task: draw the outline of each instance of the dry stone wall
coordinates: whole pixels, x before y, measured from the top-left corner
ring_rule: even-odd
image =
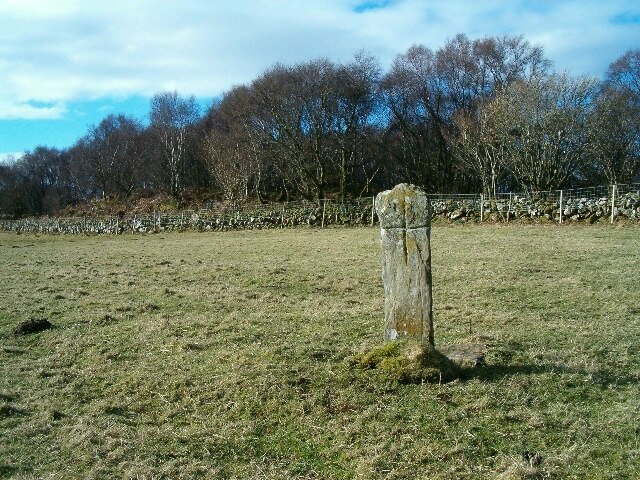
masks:
[[[372,199],[364,199],[347,204],[329,203],[319,205],[312,202],[302,202],[228,208],[221,210],[208,210],[153,213],[144,215],[113,217],[29,218],[18,220],[0,220],[0,230],[48,234],[107,234],[148,233],[187,230],[215,231],[284,228],[310,226],[315,227],[372,225]]]
[[[319,204],[312,202],[295,202],[283,204],[249,205],[206,210],[153,213],[132,216],[55,218],[51,217],[27,218],[18,220],[0,219],[0,230],[29,233],[56,234],[107,234],[148,233],[179,230],[223,231],[230,230],[286,228],[294,227],[367,226],[379,223],[373,205],[373,198],[363,198],[344,203],[328,201]],[[551,195],[502,195],[498,198],[484,199],[479,195],[430,195],[433,220],[452,223],[517,221],[539,223],[558,222],[585,222],[590,223],[610,221],[612,212],[611,197],[606,195],[567,195],[561,199],[556,191]],[[616,195],[613,208],[614,221],[640,222],[640,184],[637,191],[631,189]]]
[[[594,223],[600,220],[611,220],[612,207],[610,197],[605,196],[590,198],[581,196],[562,199],[541,196],[503,195],[499,198],[483,200],[477,196],[458,196],[464,198],[452,199],[432,199],[434,217],[439,217],[452,221],[462,222],[471,221],[492,221],[496,222],[516,220],[524,220],[542,223],[551,222],[579,222],[583,221]],[[613,207],[614,215],[614,220],[640,221],[640,193],[628,192],[617,196]]]

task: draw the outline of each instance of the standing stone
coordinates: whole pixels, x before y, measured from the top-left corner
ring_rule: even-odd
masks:
[[[381,228],[382,264],[382,276],[384,287],[385,309],[385,321],[384,336],[385,340],[393,340],[403,338],[413,338],[425,346],[434,345],[432,302],[432,285],[430,239],[431,210],[428,198],[424,191],[414,185],[400,184],[390,190],[378,194],[375,205]]]

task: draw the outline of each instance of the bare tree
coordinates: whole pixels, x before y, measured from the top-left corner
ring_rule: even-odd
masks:
[[[365,179],[365,183],[360,190],[367,190],[379,170],[379,165],[365,157],[371,154],[371,144],[368,149],[365,144],[374,140],[371,138],[372,130],[371,126],[376,122],[375,116],[380,112],[380,100],[377,89],[380,78],[380,68],[375,58],[359,52],[352,61],[337,68],[335,79],[335,87],[337,94],[336,116],[334,128],[334,133],[338,149],[337,166],[340,199],[344,200],[356,169]]]
[[[59,207],[64,205],[67,195],[63,178],[63,152],[57,149],[42,146],[38,146],[32,151],[27,152],[18,160],[5,170],[0,186],[2,190],[0,197],[3,210],[8,214],[13,216],[51,214],[55,214]]]
[[[610,65],[605,77],[601,94],[596,101],[594,113],[590,118],[589,124],[590,136],[589,149],[594,161],[586,173],[597,179],[603,179],[611,183],[628,183],[640,178],[640,48],[627,51]]]
[[[257,107],[254,124],[275,154],[274,162],[286,183],[308,198],[323,199],[326,193],[332,166],[336,163],[337,151],[333,137],[337,120],[337,92],[335,86],[336,66],[325,58],[289,67],[277,65],[267,71],[251,84],[252,97]]]
[[[406,169],[406,176],[412,177],[429,190],[445,191],[459,188],[466,175],[464,169],[457,165],[450,140],[455,137],[454,117],[473,116],[477,105],[494,96],[496,91],[517,80],[538,78],[548,69],[550,62],[544,58],[541,47],[532,46],[520,37],[489,37],[473,41],[460,33],[435,53],[423,46],[412,46],[405,54],[398,56],[383,82],[383,93],[391,114],[389,125],[389,141],[397,163]]]
[[[150,119],[151,123],[150,127],[160,144],[160,153],[168,175],[167,180],[170,194],[175,197],[180,194],[184,186],[183,176],[186,169],[188,138],[191,128],[199,118],[199,109],[194,96],[183,98],[176,91],[160,93],[154,96],[151,102]]]
[[[508,131],[502,123],[505,119],[495,112],[496,102],[489,100],[479,103],[473,111],[467,113],[461,112],[455,115],[453,120],[457,133],[451,138],[458,157],[463,166],[480,179],[484,195],[495,195],[498,190],[498,183],[502,175],[506,157],[508,138],[504,136]]]
[[[261,142],[259,138],[259,133],[252,124],[255,113],[248,88],[244,86],[239,86],[225,94],[221,102],[213,107],[209,113],[209,127],[204,139],[207,158],[207,168],[226,198],[233,200],[243,200],[247,198],[252,184],[259,196],[260,175],[262,167]]]
[[[444,121],[446,117],[444,110],[445,99],[435,67],[435,55],[431,50],[423,46],[413,46],[405,54],[397,56],[390,71],[386,74],[381,83],[381,91],[389,113],[385,142],[398,168],[398,178],[404,181],[411,181],[419,184],[429,191],[442,190],[443,184],[442,178],[445,174],[449,157],[445,135],[446,125]]]
[[[610,88],[629,92],[633,97],[636,105],[640,105],[640,49],[631,49],[626,52],[609,66],[606,76],[605,85]]]
[[[621,90],[606,89],[596,100],[594,109],[588,120],[589,139],[587,148],[592,161],[586,166],[586,175],[591,181],[598,182],[605,180],[609,183],[630,183],[640,178],[640,109],[629,91]]]
[[[543,48],[538,45],[532,45],[521,36],[505,36],[499,37],[487,37],[473,41],[473,54],[479,71],[483,72],[482,81],[486,87],[482,90],[490,94],[505,87],[514,81],[541,77],[548,74],[552,63],[544,55]]]
[[[83,147],[83,154],[91,171],[95,190],[103,197],[114,194],[129,196],[137,185],[140,156],[138,149],[138,138],[143,128],[138,121],[124,115],[108,115],[96,126],[91,127],[84,138]]]
[[[538,191],[562,187],[573,179],[586,158],[587,132],[587,119],[591,109],[591,103],[599,85],[595,79],[586,77],[572,78],[565,74],[555,74],[544,78],[539,78],[513,83],[495,98],[493,109],[502,128],[501,137],[508,138],[505,166],[524,189],[530,191]]]

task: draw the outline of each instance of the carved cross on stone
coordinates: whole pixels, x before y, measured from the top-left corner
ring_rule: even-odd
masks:
[[[413,338],[425,346],[434,345],[432,302],[432,285],[430,239],[431,210],[428,198],[424,191],[414,185],[400,184],[390,190],[380,193],[376,198],[375,205],[381,228],[382,264],[382,276],[384,287],[385,311],[385,321],[384,336],[385,340],[393,340],[403,338]]]

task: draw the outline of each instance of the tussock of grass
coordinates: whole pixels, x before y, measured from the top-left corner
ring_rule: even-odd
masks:
[[[638,437],[640,366],[640,287],[640,230],[596,225],[587,227],[532,227],[516,226],[436,227],[432,231],[436,347],[483,344],[486,366],[465,371],[461,379],[444,383],[385,381],[378,369],[346,368],[344,359],[366,346],[379,344],[384,325],[378,229],[293,230],[107,237],[0,236],[0,478],[264,478],[355,479],[640,478]],[[14,327],[28,318],[48,318],[57,327],[34,335],[13,336]],[[365,364],[383,363],[375,354]]]

